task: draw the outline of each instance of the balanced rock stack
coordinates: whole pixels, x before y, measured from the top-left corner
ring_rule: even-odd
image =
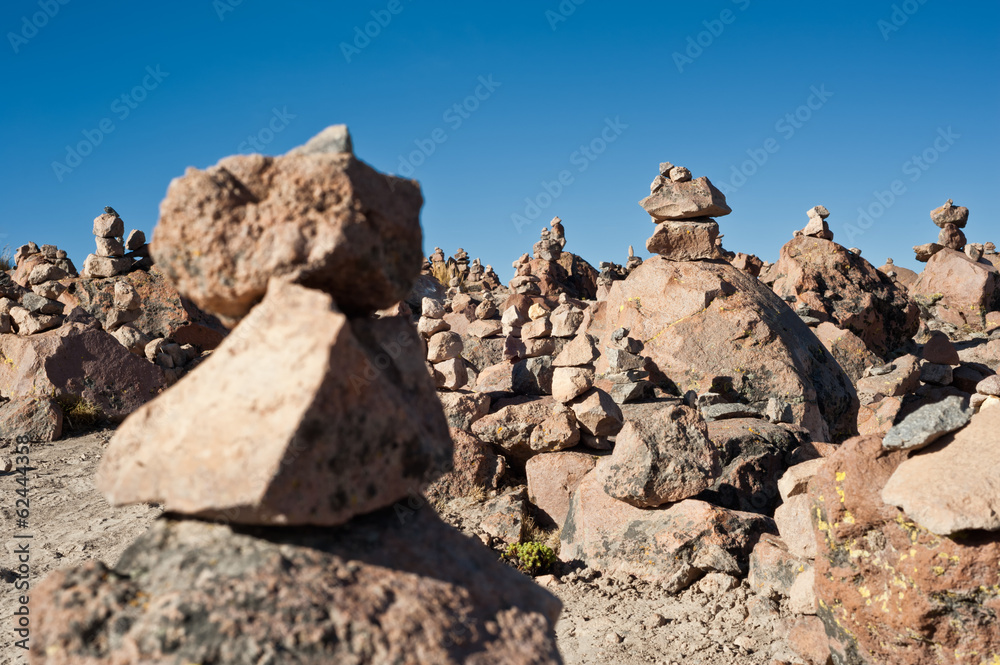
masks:
[[[93,231],[97,247],[96,253],[86,256],[82,275],[86,278],[110,278],[126,273],[135,268],[147,268],[152,265],[143,232],[133,229],[125,239],[125,228],[123,220],[113,208],[107,206],[104,213],[94,220]]]
[[[422,302],[422,313],[417,326],[418,331],[425,341],[427,348],[427,359],[429,370],[437,388],[448,390],[459,390],[468,383],[468,375],[465,362],[461,355],[464,347],[462,338],[457,332],[452,332],[450,324],[444,320],[445,308],[439,301],[425,297]]]
[[[927,266],[910,286],[910,293],[933,318],[956,327],[967,327],[972,330],[983,331],[987,329],[987,315],[1000,309],[1000,274],[995,263],[988,259],[987,244],[968,243],[964,231],[969,219],[969,209],[955,205],[950,198],[944,205],[931,211],[931,220],[941,229],[937,243],[929,243],[913,247],[918,261],[926,262]]]
[[[96,561],[54,573],[35,591],[36,631],[31,663],[258,663],[270,653],[273,662],[560,663],[552,629],[561,607],[555,598],[440,521],[421,496],[424,487],[452,465],[452,441],[409,315],[370,316],[403,300],[413,285],[421,265],[420,190],[416,182],[382,175],[353,156],[345,126],[337,126],[284,157],[234,156],[205,171],[191,170],[170,184],[153,241],[153,253],[183,294],[211,312],[238,324],[212,355],[175,386],[132,415],[117,432],[103,458],[96,483],[111,503],[159,502],[168,513],[127,549],[113,571]],[[202,253],[192,252],[185,238],[206,237]]]
[[[0,333],[17,333],[21,335],[33,335],[60,327],[64,321],[65,306],[57,300],[67,288],[61,281],[76,275],[76,270],[64,251],[53,245],[45,245],[40,248],[33,242],[19,248],[15,254],[16,268],[12,274],[0,273]]]
[[[819,205],[809,209],[807,213],[809,220],[805,228],[795,234],[797,236],[814,237],[832,241],[834,236],[828,225],[827,219],[830,215],[828,209],[824,206]],[[859,256],[860,251],[856,251],[850,250]]]
[[[598,271],[583,259],[565,250],[566,242],[565,230],[560,217],[554,217],[550,222],[550,227],[543,227],[540,233],[540,240],[533,245],[531,254],[524,254],[512,264],[516,272],[515,276],[508,284],[509,288],[517,294],[533,296],[540,295],[551,301],[563,294],[572,298],[593,299],[597,296],[597,283]]]
[[[653,236],[647,241],[647,250],[674,261],[686,261],[721,258],[722,254],[716,242],[719,235],[719,226],[713,218],[732,213],[723,193],[713,186],[707,177],[692,179],[689,169],[665,162],[660,164],[660,172],[650,186],[650,195],[638,203],[650,214],[656,226]]]

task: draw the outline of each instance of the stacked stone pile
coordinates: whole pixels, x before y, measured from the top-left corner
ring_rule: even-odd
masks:
[[[782,247],[780,257],[773,269],[772,288],[814,332],[855,382],[867,367],[885,362],[912,338],[919,326],[919,309],[903,287],[858,254],[834,242],[826,220],[830,213],[824,206],[815,206],[807,211],[809,223]]]
[[[492,291],[501,285],[499,279],[491,265],[483,266],[479,258],[469,260],[469,254],[460,247],[453,256],[446,259],[443,251],[440,247],[436,247],[432,255],[424,260],[422,271],[432,276],[445,286],[458,292],[482,293]]]
[[[445,310],[441,303],[430,298],[424,298],[422,304],[422,313],[417,325],[417,330],[424,339],[427,349],[427,360],[430,372],[438,389],[457,390],[463,388],[469,381],[465,360],[461,357],[464,346],[462,338],[458,333],[452,332],[450,324],[444,320]]]
[[[660,164],[660,172],[650,185],[650,195],[639,202],[657,226],[653,235],[647,242],[647,250],[670,260],[685,261],[722,258],[722,253],[716,241],[719,236],[719,227],[714,217],[729,215],[732,211],[726,203],[724,194],[714,187],[707,177],[692,179],[689,169],[665,162]]]
[[[944,205],[931,211],[931,220],[941,229],[938,242],[913,247],[917,260],[928,264],[910,287],[910,293],[920,305],[922,317],[931,324],[946,330],[952,334],[983,332],[989,328],[989,313],[1000,311],[1000,272],[987,253],[987,244],[968,243],[964,233],[969,217],[969,209],[956,205],[949,199]]]
[[[148,248],[143,231],[132,230],[126,238],[124,221],[114,209],[108,206],[103,214],[94,219],[93,230],[97,249],[96,253],[88,255],[85,261],[82,275],[87,278],[109,278],[124,274],[134,269],[148,269],[152,265]]]
[[[515,276],[508,285],[512,292],[524,295],[540,295],[551,301],[563,294],[576,299],[594,299],[597,294],[597,284],[598,272],[588,263],[580,257],[565,251],[566,241],[565,231],[562,221],[559,217],[554,217],[548,226],[541,229],[539,241],[534,244],[531,255],[525,254],[512,264],[516,272]]]
[[[371,313],[391,307],[409,291],[420,269],[419,188],[415,182],[381,175],[346,151],[342,140],[329,152],[308,149],[277,158],[254,155],[227,158],[206,172],[192,170],[171,184],[153,245],[155,255],[188,296],[210,305],[209,311],[239,322],[214,353],[176,385],[130,417],[118,430],[103,458],[96,484],[113,504],[157,501],[169,512],[127,550],[113,571],[96,562],[53,574],[32,597],[38,617],[31,663],[192,662],[260,662],[261,653],[299,662],[558,663],[552,628],[560,610],[555,599],[440,522],[422,499],[422,489],[452,465],[452,443],[425,364],[420,339],[407,316]],[[318,192],[335,192],[348,206],[310,206],[310,216],[291,213]],[[183,240],[197,229],[216,239],[200,256],[186,252]],[[311,238],[301,254],[274,251],[278,237]],[[244,268],[260,271],[259,279],[234,279]],[[254,233],[230,233],[239,224],[258,225]],[[172,359],[174,350],[162,343],[155,353]],[[254,193],[234,203],[232,191]]]

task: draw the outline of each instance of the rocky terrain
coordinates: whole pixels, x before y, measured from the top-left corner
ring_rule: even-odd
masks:
[[[284,156],[232,156],[172,181],[150,242],[109,207],[93,221],[96,249],[80,271],[55,245],[24,245],[0,280],[0,484],[10,498],[27,482],[31,492],[30,651],[5,650],[0,663],[714,663],[848,665],[1000,662],[1000,310],[1000,255],[952,199],[929,213],[938,241],[914,247],[920,274],[887,261],[880,267],[834,241],[824,205],[810,208],[773,263],[723,247],[719,220],[733,211],[709,178],[664,161],[640,204],[653,223],[644,259],[629,246],[626,263],[590,263],[566,250],[573,227],[554,217],[504,285],[493,268],[463,251],[422,253],[420,184],[379,173],[355,156],[347,128],[335,125]],[[16,534],[24,532],[13,499],[0,507],[9,564],[0,561],[5,621],[17,610]]]

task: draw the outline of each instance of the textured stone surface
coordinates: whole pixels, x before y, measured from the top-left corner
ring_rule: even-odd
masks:
[[[986,261],[974,262],[962,252],[951,249],[942,249],[929,259],[924,270],[909,291],[917,299],[931,306],[936,317],[959,327],[966,326],[973,330],[984,330],[986,326],[986,312],[1000,310],[1000,272]]]
[[[598,457],[591,454],[573,451],[563,451],[537,455],[529,460],[525,466],[529,500],[561,529],[564,524],[569,508],[570,498],[586,474],[590,472],[596,464]]]
[[[831,241],[817,238],[799,237],[791,240],[783,247],[776,268],[779,275],[773,286],[775,292],[782,297],[796,297],[822,318],[826,318],[839,327],[857,335],[873,353],[883,358],[910,339],[916,332],[919,325],[919,310],[908,294],[866,260]],[[810,299],[804,294],[815,294]]]
[[[648,197],[638,203],[655,221],[684,219],[700,217],[717,217],[730,214],[733,210],[727,205],[725,195],[712,185],[706,176],[684,182],[667,181]]]
[[[966,425],[970,420],[972,413],[963,399],[956,396],[950,396],[941,401],[925,405],[911,412],[889,430],[883,440],[883,446],[887,449],[917,450],[925,447],[941,437]]]
[[[162,503],[168,511],[251,524],[341,524],[354,516],[390,505],[449,468],[453,451],[445,420],[424,364],[417,335],[408,320],[399,317],[347,319],[326,293],[275,280],[266,298],[228,337],[210,357],[160,398],[133,414],[117,431],[102,460],[96,486],[116,505],[146,501]]]
[[[720,451],[721,472],[707,491],[697,497],[726,508],[772,515],[780,500],[777,483],[790,462],[792,452],[808,438],[802,430],[795,430],[757,418],[735,418],[707,423],[708,436]]]
[[[59,299],[69,307],[79,306],[104,325],[115,310],[114,303],[114,289],[119,280],[125,281],[134,288],[141,302],[141,315],[130,325],[151,338],[171,338],[181,344],[190,343],[204,350],[214,349],[228,332],[217,318],[200,310],[189,300],[181,296],[161,271],[154,267],[148,271],[134,271],[116,279],[83,279],[73,281]]]
[[[968,426],[940,440],[932,446],[902,462],[886,483],[881,496],[886,503],[900,507],[918,524],[935,534],[946,535],[973,529],[1000,531],[1000,478],[997,473],[1000,456],[1000,409],[983,409],[973,418]]]
[[[454,446],[453,461],[449,471],[433,482],[427,489],[428,496],[449,499],[462,496],[480,496],[486,492],[497,489],[498,484],[505,471],[505,465],[489,445],[465,431],[452,427],[450,433]]]
[[[614,281],[605,306],[594,317],[590,332],[601,339],[600,348],[606,348],[615,329],[623,327],[645,344],[643,352],[654,382],[675,384],[680,392],[704,392],[720,381],[749,404],[773,397],[787,402],[787,395],[797,396],[792,408],[792,421],[809,429],[817,440],[829,440],[854,432],[858,404],[851,381],[799,317],[760,281],[725,262],[672,262],[655,256],[643,262],[623,281]],[[599,374],[606,370],[606,359],[600,359],[596,367]]]
[[[70,322],[56,329],[29,336],[0,335],[0,393],[6,397],[34,398],[41,395],[71,402],[83,400],[97,407],[101,413],[116,423],[156,396],[165,384],[165,376],[160,368],[129,352],[114,337],[94,326],[79,322]]]
[[[378,663],[464,665],[499,663],[542,665],[561,663],[553,635],[561,603],[521,574],[497,562],[494,554],[441,522],[429,507],[398,514],[390,509],[363,517],[340,529],[231,529],[225,525],[161,519],[125,552],[113,572],[96,561],[51,574],[32,595],[32,611],[42,607],[33,623],[31,665],[79,665],[211,663],[256,664],[263,662],[292,662],[313,665],[332,663]]]
[[[1000,655],[1000,624],[995,619],[1000,608],[1000,540],[996,533],[970,532],[956,539],[935,535],[896,508],[880,501],[884,485],[907,455],[904,451],[884,451],[879,437],[859,437],[846,442],[827,459],[827,465],[812,481],[809,489],[819,550],[815,564],[818,613],[839,663],[890,663],[902,665],[948,662],[978,665]],[[953,480],[945,475],[931,484],[944,486]],[[940,654],[966,654],[958,658],[941,660]],[[929,454],[921,451],[915,459]]]
[[[747,569],[747,558],[760,533],[773,530],[773,521],[763,516],[727,510],[701,501],[690,499],[656,509],[638,508],[612,498],[603,491],[601,477],[602,460],[581,482],[571,499],[567,518],[561,533],[560,558],[567,561],[582,560],[590,567],[608,574],[623,577],[630,574],[645,581],[661,583],[669,593],[682,590],[709,572],[738,573]]]
[[[667,259],[677,261],[687,261],[720,258],[721,254],[715,243],[719,233],[719,226],[713,219],[694,221],[667,221],[657,224],[653,235],[647,240],[646,247],[647,251],[660,255]]]
[[[263,296],[270,276],[287,275],[305,285],[328,291],[346,313],[365,313],[386,307],[407,297],[419,273],[422,260],[419,219],[422,197],[417,182],[383,175],[347,153],[322,153],[271,157],[259,155],[230,156],[204,171],[192,168],[170,184],[151,243],[152,255],[180,292],[204,310],[217,315],[228,324],[236,323]]]
[[[667,405],[655,412],[651,418],[627,422],[617,436],[615,448],[607,463],[602,466],[601,478],[605,492],[612,497],[638,507],[654,507],[692,497],[708,487],[721,472],[719,451],[709,438],[707,426],[696,410],[685,406]]]
[[[50,399],[21,397],[12,399],[0,405],[0,441],[16,441],[18,437],[27,437],[28,442],[51,442],[59,439],[62,435],[64,419],[63,412],[56,402]]]

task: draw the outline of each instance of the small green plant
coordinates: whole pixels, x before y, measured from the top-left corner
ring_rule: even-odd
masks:
[[[546,573],[555,563],[557,559],[552,549],[545,545],[537,542],[511,543],[507,549],[505,555],[520,571],[530,575],[540,575]]]
[[[13,259],[13,255],[10,246],[6,245],[0,253],[0,271],[8,271],[14,268]]]
[[[67,395],[57,398],[57,402],[62,410],[67,426],[70,431],[78,432],[91,429],[97,425],[103,418],[104,414],[98,405],[74,395]]]

